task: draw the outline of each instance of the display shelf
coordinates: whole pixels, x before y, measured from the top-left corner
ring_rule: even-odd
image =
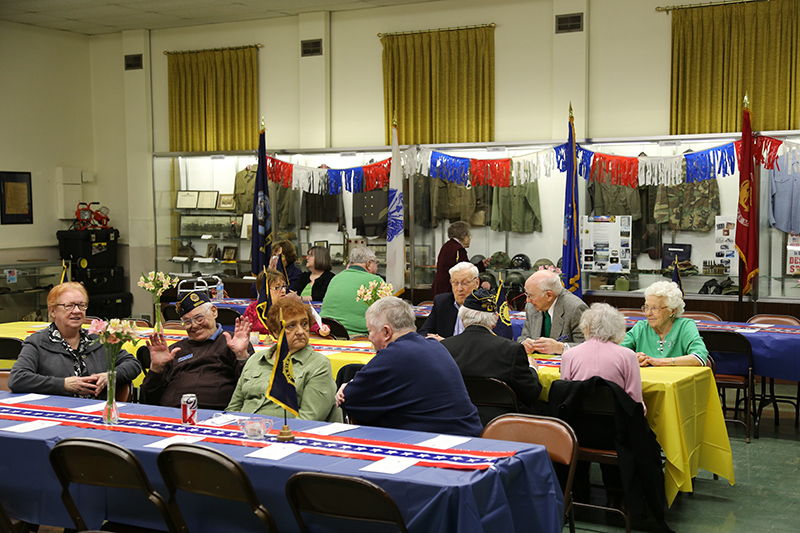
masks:
[[[61,261],[53,262],[20,262],[0,265],[3,274],[0,278],[0,321],[7,322],[21,320],[34,314],[34,318],[47,319],[47,312],[46,297],[51,287],[60,282],[63,267]]]

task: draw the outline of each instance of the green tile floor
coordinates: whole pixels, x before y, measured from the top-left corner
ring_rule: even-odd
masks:
[[[751,444],[746,444],[744,425],[727,423],[732,450],[736,483],[732,486],[724,479],[715,480],[709,472],[701,470],[698,474],[693,495],[680,493],[667,513],[666,519],[671,528],[678,533],[715,532],[800,532],[800,429],[794,427],[794,407],[779,403],[780,423],[778,427],[774,427],[774,415],[771,406],[765,409],[758,439],[751,438]],[[624,527],[613,527],[606,522],[605,513],[584,510],[577,513],[576,531],[603,532],[624,531]],[[661,530],[652,521],[634,522],[633,531],[654,532]],[[776,385],[776,393],[795,396],[797,391],[796,385]],[[599,481],[600,471],[592,471],[592,480]]]

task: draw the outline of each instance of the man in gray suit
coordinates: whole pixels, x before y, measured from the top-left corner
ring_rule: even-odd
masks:
[[[531,275],[525,283],[526,299],[526,321],[518,341],[524,345],[527,353],[560,354],[570,347],[583,342],[584,338],[579,326],[581,316],[588,307],[582,300],[568,291],[564,290],[558,273],[547,270],[540,270]]]

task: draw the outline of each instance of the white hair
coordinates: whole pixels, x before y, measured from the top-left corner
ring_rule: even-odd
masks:
[[[478,268],[473,264],[469,262],[463,261],[458,263],[449,269],[449,274],[451,278],[455,274],[460,272],[469,270],[473,277],[478,277],[479,273]]]
[[[493,330],[498,317],[496,313],[490,312],[480,311],[468,308],[462,305],[459,309],[458,314],[462,321],[462,323],[465,328],[471,325],[481,325]]]
[[[404,331],[416,331],[415,316],[411,305],[406,301],[393,296],[388,296],[379,299],[367,308],[366,315],[366,322],[375,329],[379,329],[388,324],[395,332]]]
[[[371,249],[365,246],[357,246],[350,251],[348,261],[352,264],[358,264],[358,265],[367,263],[369,261],[377,261],[375,252]]]
[[[676,318],[680,317],[684,311],[685,305],[683,298],[683,294],[677,284],[671,281],[659,281],[650,285],[644,292],[645,299],[649,296],[654,296],[663,299],[665,305],[672,311]]]
[[[626,332],[625,316],[615,308],[606,303],[592,303],[589,309],[584,312],[581,317],[579,326],[586,336],[586,339],[595,338],[603,342],[611,341],[617,344],[621,343],[625,336]]]

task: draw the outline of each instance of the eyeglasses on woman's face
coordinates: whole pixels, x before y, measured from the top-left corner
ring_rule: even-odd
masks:
[[[667,309],[667,306],[656,306],[652,307],[645,305],[641,307],[642,312],[646,314],[650,312],[656,313],[664,309]]]
[[[67,311],[71,311],[77,307],[81,311],[86,311],[88,308],[88,303],[83,302],[77,303],[72,302],[68,303],[64,303],[56,304],[57,307],[63,307]]]
[[[270,287],[270,290],[278,292],[283,291],[287,291],[288,289],[288,285],[282,284],[278,285],[277,285]]]

